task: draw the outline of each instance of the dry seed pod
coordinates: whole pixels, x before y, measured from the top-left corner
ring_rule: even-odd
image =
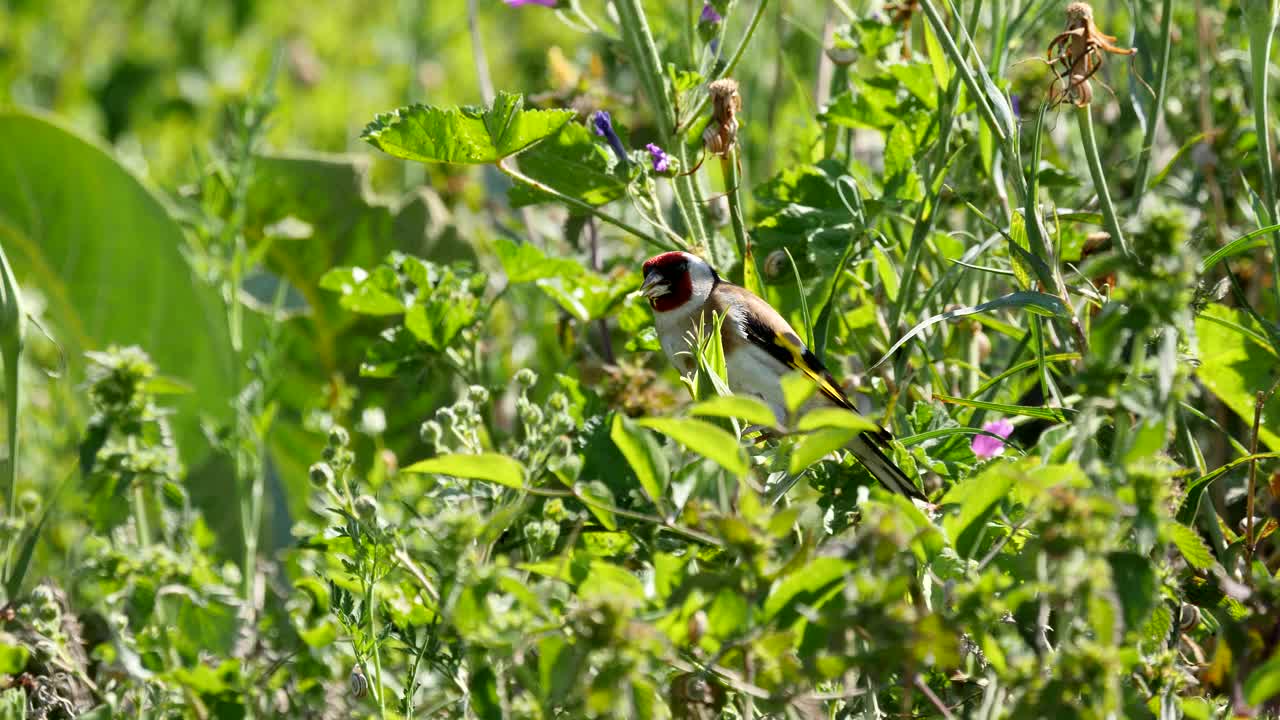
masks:
[[[706,151],[716,155],[724,155],[735,147],[739,125],[736,115],[743,105],[738,90],[738,83],[729,77],[711,83],[708,88],[712,103],[712,119],[702,134]]]
[[[1102,66],[1103,53],[1131,56],[1136,54],[1136,49],[1115,46],[1116,37],[1102,33],[1094,22],[1092,7],[1086,2],[1073,2],[1066,7],[1067,28],[1048,44],[1047,57],[1050,65],[1055,67],[1056,76],[1050,90],[1051,101],[1055,104],[1066,102],[1082,107],[1090,105],[1093,95],[1089,80]]]

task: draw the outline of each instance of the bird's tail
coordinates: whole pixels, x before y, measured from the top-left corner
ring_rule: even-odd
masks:
[[[892,492],[902,495],[910,499],[928,502],[927,497],[886,454],[883,448],[887,446],[886,440],[864,431],[846,446],[881,484]]]

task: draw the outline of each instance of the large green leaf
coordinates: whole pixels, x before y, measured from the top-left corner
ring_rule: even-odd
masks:
[[[402,469],[401,473],[425,473],[449,475],[462,478],[487,481],[514,488],[523,488],[524,467],[517,461],[507,456],[493,453],[484,453],[471,455],[462,454],[446,455],[416,462]]]
[[[1012,464],[1000,462],[993,465],[977,476],[966,480],[950,488],[939,503],[944,507],[954,505],[960,507],[956,515],[948,515],[943,521],[943,527],[960,557],[969,557],[977,550],[976,543],[981,536],[981,532],[996,505],[1005,499],[1018,481],[1020,473]]]
[[[556,132],[576,115],[572,110],[523,110],[523,96],[501,92],[488,109],[471,106],[448,108],[412,105],[379,115],[364,130],[361,138],[394,157],[423,162],[468,163],[491,163],[521,151]]]
[[[663,507],[666,485],[669,479],[669,470],[665,455],[652,435],[646,430],[638,426],[619,412],[614,417],[610,433],[610,437],[636,474],[642,488],[656,506]]]
[[[1273,349],[1266,341],[1265,329],[1243,311],[1220,305],[1210,305],[1196,320],[1196,331],[1201,352],[1197,376],[1206,387],[1251,427],[1253,423],[1257,393],[1268,389],[1275,381],[1280,362]],[[1280,418],[1280,393],[1274,393],[1265,407],[1259,430],[1259,439],[1273,450],[1280,450],[1280,424],[1271,418]]]
[[[661,418],[656,417],[639,420],[640,425],[651,428],[669,437],[690,450],[712,460],[727,470],[737,475],[745,474],[748,469],[747,459],[736,438],[726,431],[706,421],[690,418]]]
[[[565,123],[558,132],[521,155],[519,162],[521,172],[552,187],[562,193],[592,205],[602,205],[622,197],[626,191],[625,177],[613,172],[617,160],[602,142],[598,142],[584,125],[576,123]],[[517,207],[556,200],[551,196],[523,184],[513,184],[508,192],[512,206]]]
[[[114,344],[144,347],[163,374],[180,378],[197,392],[172,397],[176,438],[189,463],[207,448],[199,429],[200,416],[229,417],[229,398],[233,397],[231,360],[221,306],[216,293],[193,275],[183,255],[184,234],[160,200],[104,148],[44,116],[11,109],[0,111],[0,137],[11,139],[0,154],[0,238],[21,284],[39,292],[47,302],[46,314],[68,361],[72,385],[84,381],[84,352]]]

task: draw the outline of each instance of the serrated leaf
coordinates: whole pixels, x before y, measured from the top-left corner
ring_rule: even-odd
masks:
[[[1188,526],[1176,522],[1167,524],[1166,529],[1170,539],[1191,566],[1200,569],[1207,569],[1216,564],[1214,557],[1210,549],[1197,532]]]
[[[1113,582],[1121,601],[1126,627],[1130,629],[1141,628],[1157,600],[1155,572],[1149,560],[1144,556],[1131,552],[1113,552],[1108,555],[1108,561],[1111,567]]]
[[[361,138],[392,156],[422,162],[467,163],[492,163],[519,152],[557,132],[576,115],[573,110],[523,110],[523,96],[501,92],[488,109],[473,106],[442,108],[417,104],[378,115],[363,131]]]
[[[487,481],[518,489],[523,487],[524,467],[514,459],[504,455],[493,453],[482,453],[472,455],[460,454],[446,455],[419,461],[401,469],[400,473],[416,473],[448,475],[461,478]]]
[[[651,428],[669,437],[686,448],[715,462],[726,470],[737,475],[745,474],[749,469],[746,457],[734,436],[726,431],[708,422],[692,418],[645,418],[638,421],[640,425]]]
[[[689,414],[696,416],[731,418],[737,418],[751,424],[769,427],[776,425],[776,419],[772,410],[763,402],[754,398],[738,395],[716,396],[695,404],[689,408]]]
[[[578,275],[585,271],[583,266],[573,260],[562,258],[551,258],[531,243],[518,243],[506,238],[499,238],[495,243],[494,248],[510,284],[517,284],[531,282],[545,278]]]
[[[605,145],[596,141],[590,130],[577,122],[564,124],[559,131],[522,154],[519,162],[522,173],[551,187],[559,192],[594,206],[602,205],[622,197],[626,191],[626,178],[613,171],[617,161]],[[507,194],[513,207],[521,207],[537,203],[555,201],[554,197],[524,184],[513,184]]]
[[[614,417],[610,433],[610,438],[625,458],[635,473],[642,488],[654,504],[661,509],[665,495],[666,485],[670,474],[665,455],[653,436],[620,413],[616,413]]]

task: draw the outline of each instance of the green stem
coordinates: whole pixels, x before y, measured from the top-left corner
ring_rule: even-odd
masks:
[[[564,194],[548,185],[534,179],[507,165],[504,158],[496,163],[497,169],[515,181],[522,183],[549,195],[566,204],[575,207],[643,240],[665,250],[681,249],[674,245],[666,242],[659,235],[647,233],[604,211],[588,203]]]
[[[998,121],[984,91],[968,64],[931,0],[920,0],[920,4],[926,15],[936,36],[942,45],[944,51],[950,58],[990,130],[1001,145],[1008,145],[1010,140],[1002,125]]]
[[[380,718],[386,718],[384,696],[384,690],[381,679],[380,644],[377,638],[376,615],[374,603],[374,593],[375,581],[371,575],[366,586],[366,610],[368,614],[368,632],[373,644],[374,677],[372,684],[375,689]],[[376,571],[376,554],[374,560],[374,568]]]
[[[1131,207],[1134,212],[1140,207],[1142,197],[1146,189],[1156,131],[1161,121],[1168,74],[1171,44],[1172,0],[1163,0],[1160,43],[1157,60],[1155,93],[1147,119],[1147,125],[1139,155],[1138,166],[1135,177],[1135,187]]]
[[[1273,149],[1268,111],[1268,77],[1270,50],[1276,25],[1276,18],[1274,10],[1269,22],[1250,22],[1250,41],[1252,89],[1255,129],[1260,156],[1263,191],[1267,224],[1275,224],[1277,216],[1276,183],[1273,164]],[[1272,258],[1274,278],[1280,278],[1280,233],[1274,233]],[[1280,282],[1274,283],[1278,306],[1280,308]]]
[[[1076,107],[1077,118],[1082,139],[1083,148],[1086,156],[1106,227],[1123,253],[1129,255],[1131,251],[1121,231],[1119,222],[1107,187],[1105,175],[1098,151],[1092,121],[1091,106]]]
[[[638,74],[644,91],[654,112],[656,125],[665,146],[673,149],[682,169],[692,167],[687,145],[676,131],[674,101],[664,74],[662,62],[640,0],[617,0],[614,4],[619,14],[624,38],[631,55],[638,67]],[[694,175],[678,175],[673,181],[677,206],[694,245],[700,248],[709,248],[707,231],[703,222],[702,199]]]
[[[740,191],[741,178],[738,172],[738,149],[734,146],[721,160],[732,231],[736,242],[739,258],[742,262],[742,270],[734,270],[731,281],[752,289],[745,280],[748,274],[749,250]]]
[[[768,0],[761,0],[757,6],[742,40],[725,66],[724,70],[709,82],[731,76],[742,58],[761,20],[768,5]],[[705,94],[694,108],[689,117],[689,122],[692,122],[702,115],[710,101],[710,96]]]

